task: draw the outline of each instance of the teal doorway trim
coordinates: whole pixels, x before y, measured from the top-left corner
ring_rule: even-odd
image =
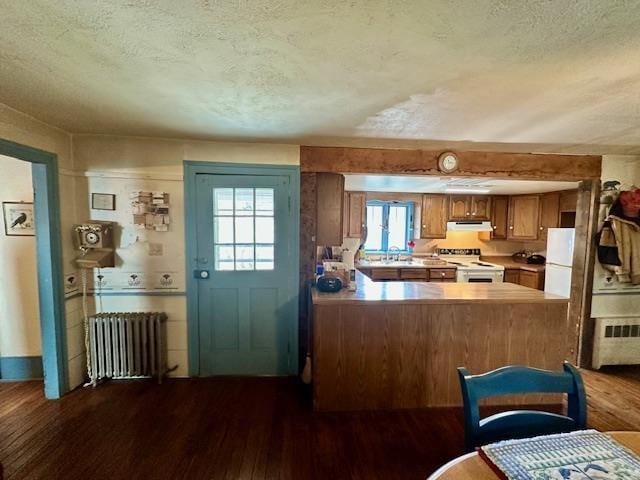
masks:
[[[62,265],[61,227],[60,216],[59,184],[57,158],[55,154],[9,141],[0,139],[0,154],[32,163],[32,179],[34,195],[34,208],[40,320],[45,396],[50,399],[60,398],[68,389],[66,330]]]
[[[294,310],[288,326],[289,338],[289,375],[298,375],[298,331],[299,257],[300,167],[292,165],[251,164],[188,161],[184,162],[184,191],[187,303],[188,349],[189,376],[200,376],[200,339],[198,309],[199,302],[197,281],[194,276],[194,271],[198,268],[196,231],[197,221],[196,213],[197,209],[196,178],[198,174],[229,175],[273,175],[288,176],[290,188],[289,193],[291,205],[288,219],[294,239],[291,251],[291,261],[286,274],[291,286],[290,295]]]

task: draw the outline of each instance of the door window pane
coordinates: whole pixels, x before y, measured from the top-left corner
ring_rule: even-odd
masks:
[[[235,245],[235,252],[236,256],[235,261],[235,270],[254,270],[254,245]]]
[[[214,191],[214,215],[224,215],[229,216],[233,215],[233,204],[234,192],[232,188],[215,188]]]
[[[274,245],[256,245],[256,270],[272,270],[274,267]]]
[[[214,270],[222,271],[273,270],[275,266],[275,205],[273,188],[214,188],[213,193],[214,208],[213,231],[214,249]]]
[[[274,217],[256,217],[255,220],[256,236],[256,240],[261,243],[274,243]]]
[[[236,217],[235,220],[235,243],[242,243],[246,244],[250,243],[254,243],[254,217]]]
[[[274,189],[255,189],[256,215],[261,216],[274,216]]]
[[[250,216],[254,214],[254,189],[248,188],[239,188],[235,190],[235,216]]]
[[[214,244],[234,244],[234,217],[214,217]]]
[[[215,245],[214,248],[214,264],[215,270],[222,271],[234,270],[234,246],[227,246]]]

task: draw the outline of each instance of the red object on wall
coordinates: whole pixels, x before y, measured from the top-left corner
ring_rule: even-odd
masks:
[[[624,191],[620,193],[619,200],[623,210],[623,212],[626,217],[635,218],[640,217],[640,189],[629,191]]]

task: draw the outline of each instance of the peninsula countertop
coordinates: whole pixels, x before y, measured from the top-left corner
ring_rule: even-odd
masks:
[[[314,287],[312,291],[312,300],[314,305],[331,305],[386,303],[411,304],[455,304],[502,303],[506,304],[523,303],[561,303],[568,304],[570,299],[556,295],[510,283],[469,283],[459,282],[443,283],[439,282],[401,281],[375,282],[356,270],[356,280],[357,288],[355,292],[344,289],[339,292],[331,293],[320,292]]]

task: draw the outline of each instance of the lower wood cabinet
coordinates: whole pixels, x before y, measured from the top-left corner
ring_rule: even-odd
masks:
[[[504,273],[504,282],[512,283],[539,290],[544,290],[544,270],[537,272],[519,269],[507,268]]]
[[[518,269],[505,269],[504,274],[504,282],[519,284],[520,275],[520,270]]]
[[[436,268],[432,268],[428,270],[429,274],[429,281],[434,282],[456,282],[456,268],[448,268],[444,269]]]
[[[399,273],[397,268],[371,268],[369,277],[374,280],[399,280]]]
[[[428,277],[428,270],[423,268],[403,268],[399,270],[399,275],[400,279],[405,280],[409,280],[426,281]]]
[[[359,268],[359,271],[375,281],[391,281],[395,280],[441,282],[456,282],[456,268],[382,268]]]
[[[519,277],[519,284],[523,286],[539,290],[543,290],[544,286],[544,272],[534,272],[522,270],[521,269]]]

